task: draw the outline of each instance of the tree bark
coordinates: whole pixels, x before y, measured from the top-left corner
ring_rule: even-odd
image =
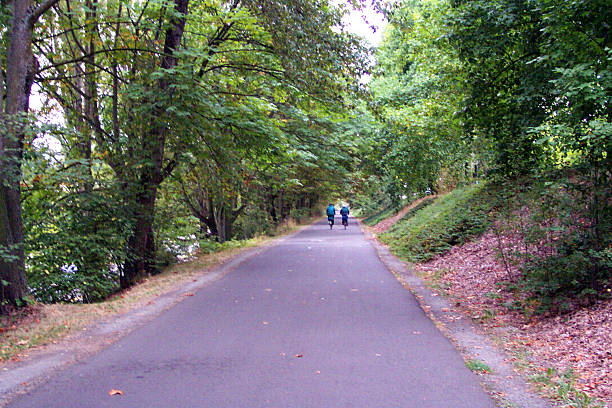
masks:
[[[164,153],[168,128],[160,120],[164,114],[164,106],[157,102],[154,108],[149,132],[144,137],[142,145],[144,158],[150,159],[150,165],[145,167],[138,180],[139,190],[142,192],[137,204],[138,211],[134,229],[128,241],[128,260],[125,265],[121,279],[121,288],[127,288],[141,280],[149,274],[155,272],[155,249],[153,229],[155,202],[158,187],[167,175],[164,169]],[[176,52],[179,48],[184,31],[188,9],[189,0],[174,0],[174,6],[177,13],[173,18],[165,34],[164,51],[160,66],[164,70],[170,69],[176,66],[178,62]],[[165,94],[172,92],[170,79],[164,75],[158,82],[159,94]]]
[[[128,288],[141,281],[156,270],[155,261],[155,253],[156,249],[154,239],[153,227],[155,202],[157,190],[157,185],[150,185],[149,189],[138,195],[136,209],[138,213],[136,217],[136,224],[133,232],[129,238],[128,243],[129,252],[120,280],[121,288]]]
[[[27,286],[23,245],[20,184],[21,178],[21,161],[24,135],[20,115],[27,113],[33,77],[34,61],[31,49],[34,23],[42,13],[57,1],[46,1],[36,8],[32,8],[32,0],[15,0],[11,2],[12,14],[7,52],[6,83],[6,101],[0,117],[0,174],[2,178],[0,182],[0,247],[5,255],[0,257],[0,301],[17,305],[27,296]]]

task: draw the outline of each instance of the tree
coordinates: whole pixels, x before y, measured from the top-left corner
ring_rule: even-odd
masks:
[[[12,0],[9,5],[11,17],[6,48],[5,65],[2,70],[6,72],[4,82],[0,86],[2,101],[0,108],[0,171],[0,183],[0,284],[1,288],[0,301],[18,304],[27,296],[27,290],[24,262],[20,183],[23,142],[26,130],[26,117],[29,107],[29,99],[37,63],[32,53],[32,39],[34,27],[41,15],[60,0],[45,0],[35,6],[31,0]]]
[[[399,206],[402,197],[410,197],[414,194],[422,194],[428,189],[436,191],[442,172],[456,180],[463,179],[464,163],[472,161],[472,144],[463,137],[463,126],[456,113],[461,110],[465,97],[463,65],[445,37],[444,21],[448,16],[449,5],[447,1],[407,2],[399,2],[396,7],[389,11],[389,22],[384,39],[376,54],[377,60],[370,86],[372,93],[371,109],[378,124],[378,132],[372,132],[370,158],[362,162],[370,166],[368,175],[378,178],[383,185],[382,190],[387,197],[391,206]],[[380,195],[381,189],[376,188],[370,193]]]

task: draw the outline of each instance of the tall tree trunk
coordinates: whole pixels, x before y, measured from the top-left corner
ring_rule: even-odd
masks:
[[[141,281],[147,276],[155,271],[155,253],[156,249],[154,239],[153,227],[155,202],[157,190],[157,186],[151,185],[149,189],[139,194],[136,200],[137,208],[136,222],[133,232],[129,238],[128,243],[129,253],[125,264],[123,273],[120,279],[120,284],[122,288],[128,288]]]
[[[233,225],[239,215],[243,212],[247,205],[243,204],[238,208],[235,208],[237,204],[237,200],[231,200],[229,204],[226,202],[221,202],[218,208],[215,209],[214,213],[219,242],[222,243],[228,240],[231,240],[233,235]]]
[[[4,109],[0,110],[0,179],[0,251],[0,301],[17,304],[27,296],[23,242],[20,183],[21,179],[21,163],[24,133],[22,127],[20,115],[27,113],[33,77],[36,66],[31,49],[34,24],[40,16],[59,0],[46,0],[34,8],[31,0],[12,0],[11,5],[12,14],[6,63],[6,98]]]
[[[159,186],[169,172],[164,167],[164,152],[168,128],[160,120],[164,115],[164,107],[158,102],[154,108],[149,133],[143,136],[142,150],[143,158],[150,160],[150,165],[146,167],[138,182],[140,191],[143,192],[137,203],[138,212],[134,229],[128,241],[128,257],[129,261],[125,263],[121,284],[122,288],[126,288],[141,280],[155,270],[155,251],[153,227],[156,194]],[[165,34],[164,51],[160,66],[164,71],[176,67],[178,60],[175,53],[179,49],[185,26],[189,0],[174,0],[175,14]],[[167,94],[172,92],[170,79],[164,75],[158,81],[159,94]]]
[[[219,208],[215,210],[215,220],[218,233],[218,239],[219,243],[223,243],[228,239],[227,234],[227,226],[228,222],[227,217],[227,213],[225,205],[221,204]]]
[[[23,135],[18,115],[25,112],[28,102],[29,92],[26,92],[27,86],[28,71],[32,58],[31,50],[32,30],[28,23],[28,9],[31,5],[31,1],[16,1],[12,2],[13,12],[9,43],[7,53],[6,82],[6,103],[2,118],[0,141],[0,174],[2,178],[0,185],[0,248],[5,252],[5,256],[0,256],[1,300],[16,304],[26,296],[27,290],[24,262],[20,188],[21,170],[20,164]]]

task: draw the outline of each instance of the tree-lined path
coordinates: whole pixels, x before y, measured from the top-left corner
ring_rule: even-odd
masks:
[[[413,296],[399,284],[381,262],[354,222],[348,230],[338,229],[330,230],[325,222],[321,221],[242,264],[223,278],[200,290],[160,316],[91,358],[65,370],[29,394],[14,401],[11,407],[378,407],[494,407],[493,403],[478,385],[478,378],[467,369],[458,353],[421,310]],[[109,396],[110,389],[123,390],[123,395]]]

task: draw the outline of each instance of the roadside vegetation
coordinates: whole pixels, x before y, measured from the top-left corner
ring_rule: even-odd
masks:
[[[490,194],[486,188],[486,184],[481,184],[459,188],[437,199],[435,203],[427,207],[416,207],[413,211],[393,225],[389,230],[380,236],[381,241],[389,245],[392,250],[404,258],[413,262],[426,261],[438,254],[444,253],[454,245],[463,243],[473,237],[480,235],[488,225],[488,215],[493,205]]]
[[[612,300],[609,277],[603,264],[597,265],[597,258],[584,263],[584,259],[593,255],[593,250],[575,245],[576,237],[588,238],[588,231],[584,223],[584,201],[564,198],[568,191],[559,189],[558,183],[523,179],[519,182],[502,184],[482,183],[457,188],[441,196],[411,217],[398,220],[378,236],[396,255],[413,264],[416,272],[435,292],[448,298],[467,317],[478,323],[512,357],[516,367],[529,379],[537,384],[543,395],[573,407],[599,407],[608,402],[612,385],[609,368],[611,336]],[[542,206],[542,197],[547,197],[546,206]],[[571,254],[567,254],[568,245],[573,245]],[[541,265],[549,265],[544,271]]]
[[[369,52],[360,38],[340,28],[348,6],[303,0],[281,1],[203,1],[195,0],[117,1],[14,0],[0,3],[0,273],[0,313],[7,314],[34,302],[92,303],[101,301],[159,273],[167,265],[216,248],[227,241],[242,240],[269,233],[293,219],[304,219],[320,212],[319,202],[343,195],[334,181],[349,176],[361,139],[351,135],[358,100],[365,95],[358,78],[367,69]]]

